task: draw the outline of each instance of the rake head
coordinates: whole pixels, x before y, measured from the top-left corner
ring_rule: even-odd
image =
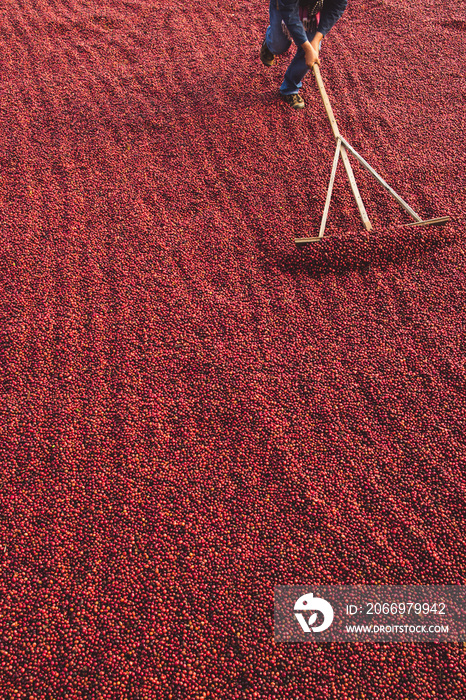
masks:
[[[443,225],[450,221],[450,216],[444,216],[442,217],[433,218],[428,220],[399,225],[400,228],[413,227],[419,227],[433,225]],[[319,242],[324,240],[324,236],[316,236],[310,237],[295,238],[295,243],[298,248],[301,248],[309,244]]]

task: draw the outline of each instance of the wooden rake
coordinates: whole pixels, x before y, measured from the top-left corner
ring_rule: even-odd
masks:
[[[336,142],[336,146],[325,204],[318,237],[295,238],[295,242],[298,247],[323,240],[338,162],[341,157],[364,227],[368,231],[373,230],[359,191],[348,156],[349,151],[359,162],[389,193],[411,216],[415,221],[407,226],[422,226],[443,224],[450,220],[450,216],[444,216],[427,220],[423,220],[382,178],[348,142],[340,133],[321,75],[318,64],[314,64],[313,69],[315,77]]]

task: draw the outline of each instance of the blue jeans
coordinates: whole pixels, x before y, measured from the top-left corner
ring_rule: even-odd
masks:
[[[267,28],[265,38],[268,49],[275,55],[285,53],[290,47],[292,43],[284,33],[282,26],[282,17],[276,6],[276,0],[270,0],[269,15],[270,24]],[[309,69],[305,61],[305,53],[301,46],[299,46],[296,53],[285,74],[283,82],[280,88],[280,92],[285,95],[297,94],[302,86],[302,81]],[[306,34],[310,42],[315,34],[314,29],[310,32]]]

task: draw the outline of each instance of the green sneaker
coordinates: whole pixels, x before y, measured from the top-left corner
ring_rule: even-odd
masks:
[[[284,101],[294,109],[302,109],[305,107],[305,103],[302,97],[298,93],[287,95],[281,93],[281,96]]]

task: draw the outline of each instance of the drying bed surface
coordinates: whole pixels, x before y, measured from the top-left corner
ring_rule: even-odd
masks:
[[[312,74],[304,82],[305,111],[296,114],[279,100],[277,91],[292,50],[268,70],[257,59],[268,17],[265,2],[110,0],[100,2],[3,0],[0,29],[0,277],[2,397],[0,428],[0,695],[9,698],[335,699],[457,699],[465,693],[464,648],[455,645],[279,645],[272,637],[273,586],[287,584],[465,584],[465,266],[464,245],[465,8],[446,0],[440,13],[433,2],[380,0],[352,3],[323,43],[321,72],[342,134],[424,218],[450,214],[453,221],[442,229],[397,228],[410,219],[355,162],[354,170],[375,231],[364,234],[341,164],[338,170],[324,243],[297,251],[294,237],[317,233],[335,145]]]

